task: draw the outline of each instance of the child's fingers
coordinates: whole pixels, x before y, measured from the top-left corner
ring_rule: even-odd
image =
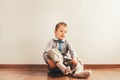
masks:
[[[72,60],[73,65],[77,65],[77,60],[78,59],[74,58]]]

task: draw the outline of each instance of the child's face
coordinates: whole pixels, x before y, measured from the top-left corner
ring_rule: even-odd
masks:
[[[55,34],[56,38],[60,39],[61,40],[65,39],[65,38],[67,31],[67,26],[60,25],[57,30],[56,32],[55,30]]]

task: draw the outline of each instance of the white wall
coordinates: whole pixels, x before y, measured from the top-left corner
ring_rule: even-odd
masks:
[[[86,64],[120,64],[120,4],[119,6],[120,2],[119,0],[0,0],[0,64],[44,64],[44,61],[42,57],[45,47],[48,41],[54,36],[53,32],[55,24],[58,22],[62,21],[66,22],[69,26],[69,30],[67,38],[71,41],[75,49],[77,50],[78,54],[83,60]]]

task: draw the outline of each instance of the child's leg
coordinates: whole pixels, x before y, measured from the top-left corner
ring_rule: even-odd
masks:
[[[49,51],[48,54],[48,58],[49,56],[56,65],[65,75],[69,74],[70,69],[63,64],[63,58],[60,52],[56,49],[53,49]]]
[[[74,74],[73,75],[74,77],[85,78],[85,79],[89,77],[91,72],[91,71],[84,70],[84,66],[81,60],[79,59],[77,59],[77,65],[73,65]]]
[[[76,64],[73,63],[73,59],[72,59],[65,57],[64,59],[64,63],[66,66],[70,66],[72,70],[72,72],[75,72],[77,70],[83,70],[84,67],[82,61],[78,59],[76,61],[78,62],[75,62]]]
[[[76,63],[78,64],[74,65],[73,66],[73,71],[80,70],[84,70],[84,66],[82,60],[81,60],[78,58],[77,57],[77,62]]]
[[[60,52],[56,49],[52,49],[49,51],[48,52],[47,56],[51,58],[53,62],[57,63],[58,62],[62,62],[63,64],[63,58]]]

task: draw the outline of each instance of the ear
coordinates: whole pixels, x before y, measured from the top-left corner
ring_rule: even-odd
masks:
[[[55,37],[56,35],[56,31],[54,31]]]
[[[56,34],[56,31],[54,31],[54,34]]]

